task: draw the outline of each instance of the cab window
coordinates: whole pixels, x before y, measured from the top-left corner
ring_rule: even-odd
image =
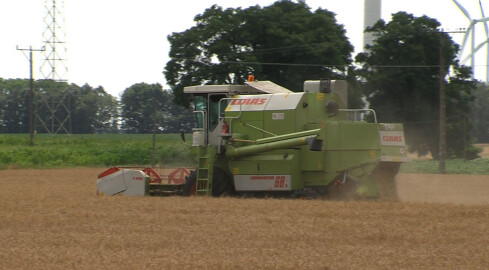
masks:
[[[206,111],[207,104],[205,96],[194,96],[194,103],[195,111]],[[204,127],[203,122],[203,114],[201,113],[195,113],[196,117],[197,124],[197,128],[202,128]]]
[[[219,120],[219,115],[224,112],[226,107],[226,103],[221,103],[220,113],[218,110],[219,110],[219,102],[221,99],[226,97],[226,95],[210,95],[209,98],[209,131],[214,131],[214,130],[218,124]]]

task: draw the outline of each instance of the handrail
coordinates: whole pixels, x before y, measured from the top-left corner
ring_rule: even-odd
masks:
[[[219,122],[221,122],[221,119],[230,119],[229,126],[229,133],[232,133],[232,123],[233,119],[237,119],[241,117],[242,113],[241,106],[243,105],[239,104],[239,113],[237,116],[233,117],[231,117],[221,116],[221,102],[224,100],[244,100],[244,98],[223,98],[219,100],[218,106],[219,118]]]
[[[349,112],[353,112],[354,114],[354,120],[352,121],[356,122],[357,120],[357,113],[360,112],[372,112],[372,113],[374,117],[374,122],[377,123],[377,121],[376,112],[372,109],[340,109],[337,111]]]

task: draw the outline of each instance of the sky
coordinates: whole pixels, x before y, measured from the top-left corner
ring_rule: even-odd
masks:
[[[65,33],[68,73],[64,77],[70,82],[81,86],[87,83],[93,87],[103,86],[106,91],[118,98],[125,89],[136,83],[160,83],[167,89],[163,73],[164,67],[169,60],[168,54],[170,47],[166,37],[174,32],[181,32],[195,25],[193,18],[214,4],[227,8],[246,7],[257,5],[264,7],[272,4],[274,0],[182,0],[178,1],[146,0],[64,0],[63,14],[64,20],[61,24]],[[15,48],[29,48],[40,49],[44,44],[43,33],[47,27],[43,19],[47,15],[46,0],[0,0],[0,78],[29,78],[29,62],[25,54]],[[392,13],[403,11],[419,16],[426,15],[439,21],[444,29],[451,30],[468,27],[469,21],[451,0],[382,0],[382,19],[389,21]],[[358,54],[362,50],[364,0],[306,0],[307,5],[313,10],[321,8],[334,12],[338,23],[345,26],[346,34]],[[482,80],[486,79],[486,49],[482,49],[476,58],[476,78]],[[481,18],[478,0],[458,0],[475,20]],[[42,62],[42,53],[34,52],[34,79],[41,79],[40,66]],[[482,24],[477,24],[476,45],[486,40]],[[461,45],[464,34],[452,34],[453,39]],[[482,0],[485,13],[489,17],[489,0]],[[63,1],[58,0],[58,6]],[[464,50],[466,55],[470,50]]]

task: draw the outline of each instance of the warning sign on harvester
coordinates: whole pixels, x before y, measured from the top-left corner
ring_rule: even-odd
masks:
[[[284,113],[272,113],[272,119],[275,120],[284,120],[285,118]]]

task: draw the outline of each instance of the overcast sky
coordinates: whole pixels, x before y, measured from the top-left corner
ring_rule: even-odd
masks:
[[[253,5],[267,6],[275,2],[271,0],[186,0],[174,1],[152,0],[64,0],[64,9],[68,71],[67,78],[69,82],[81,85],[87,83],[94,87],[103,86],[111,95],[118,96],[128,87],[136,83],[160,83],[166,87],[162,72],[168,59],[169,45],[166,37],[173,32],[181,32],[194,25],[193,18],[212,5],[217,4],[223,7],[241,7],[246,8]],[[29,78],[29,67],[27,59],[16,47],[27,48],[31,45],[35,48],[43,47],[43,33],[46,28],[44,21],[46,15],[45,0],[0,0],[0,78]],[[403,11],[419,16],[426,15],[441,22],[443,28],[454,29],[469,26],[469,21],[451,0],[382,0],[382,18],[388,22],[392,13]],[[364,0],[306,0],[307,4],[314,10],[320,7],[334,12],[339,23],[344,25],[348,36],[357,53],[362,49],[363,16]],[[482,49],[476,60],[476,78],[485,80],[486,49]],[[474,19],[481,18],[478,0],[458,0],[467,10]],[[36,79],[42,78],[39,69],[42,56],[37,52],[34,56],[35,63],[34,74]],[[476,40],[477,44],[486,39],[482,24],[478,24]],[[489,15],[489,0],[482,0],[486,15]],[[461,44],[463,34],[454,34],[453,38]]]

